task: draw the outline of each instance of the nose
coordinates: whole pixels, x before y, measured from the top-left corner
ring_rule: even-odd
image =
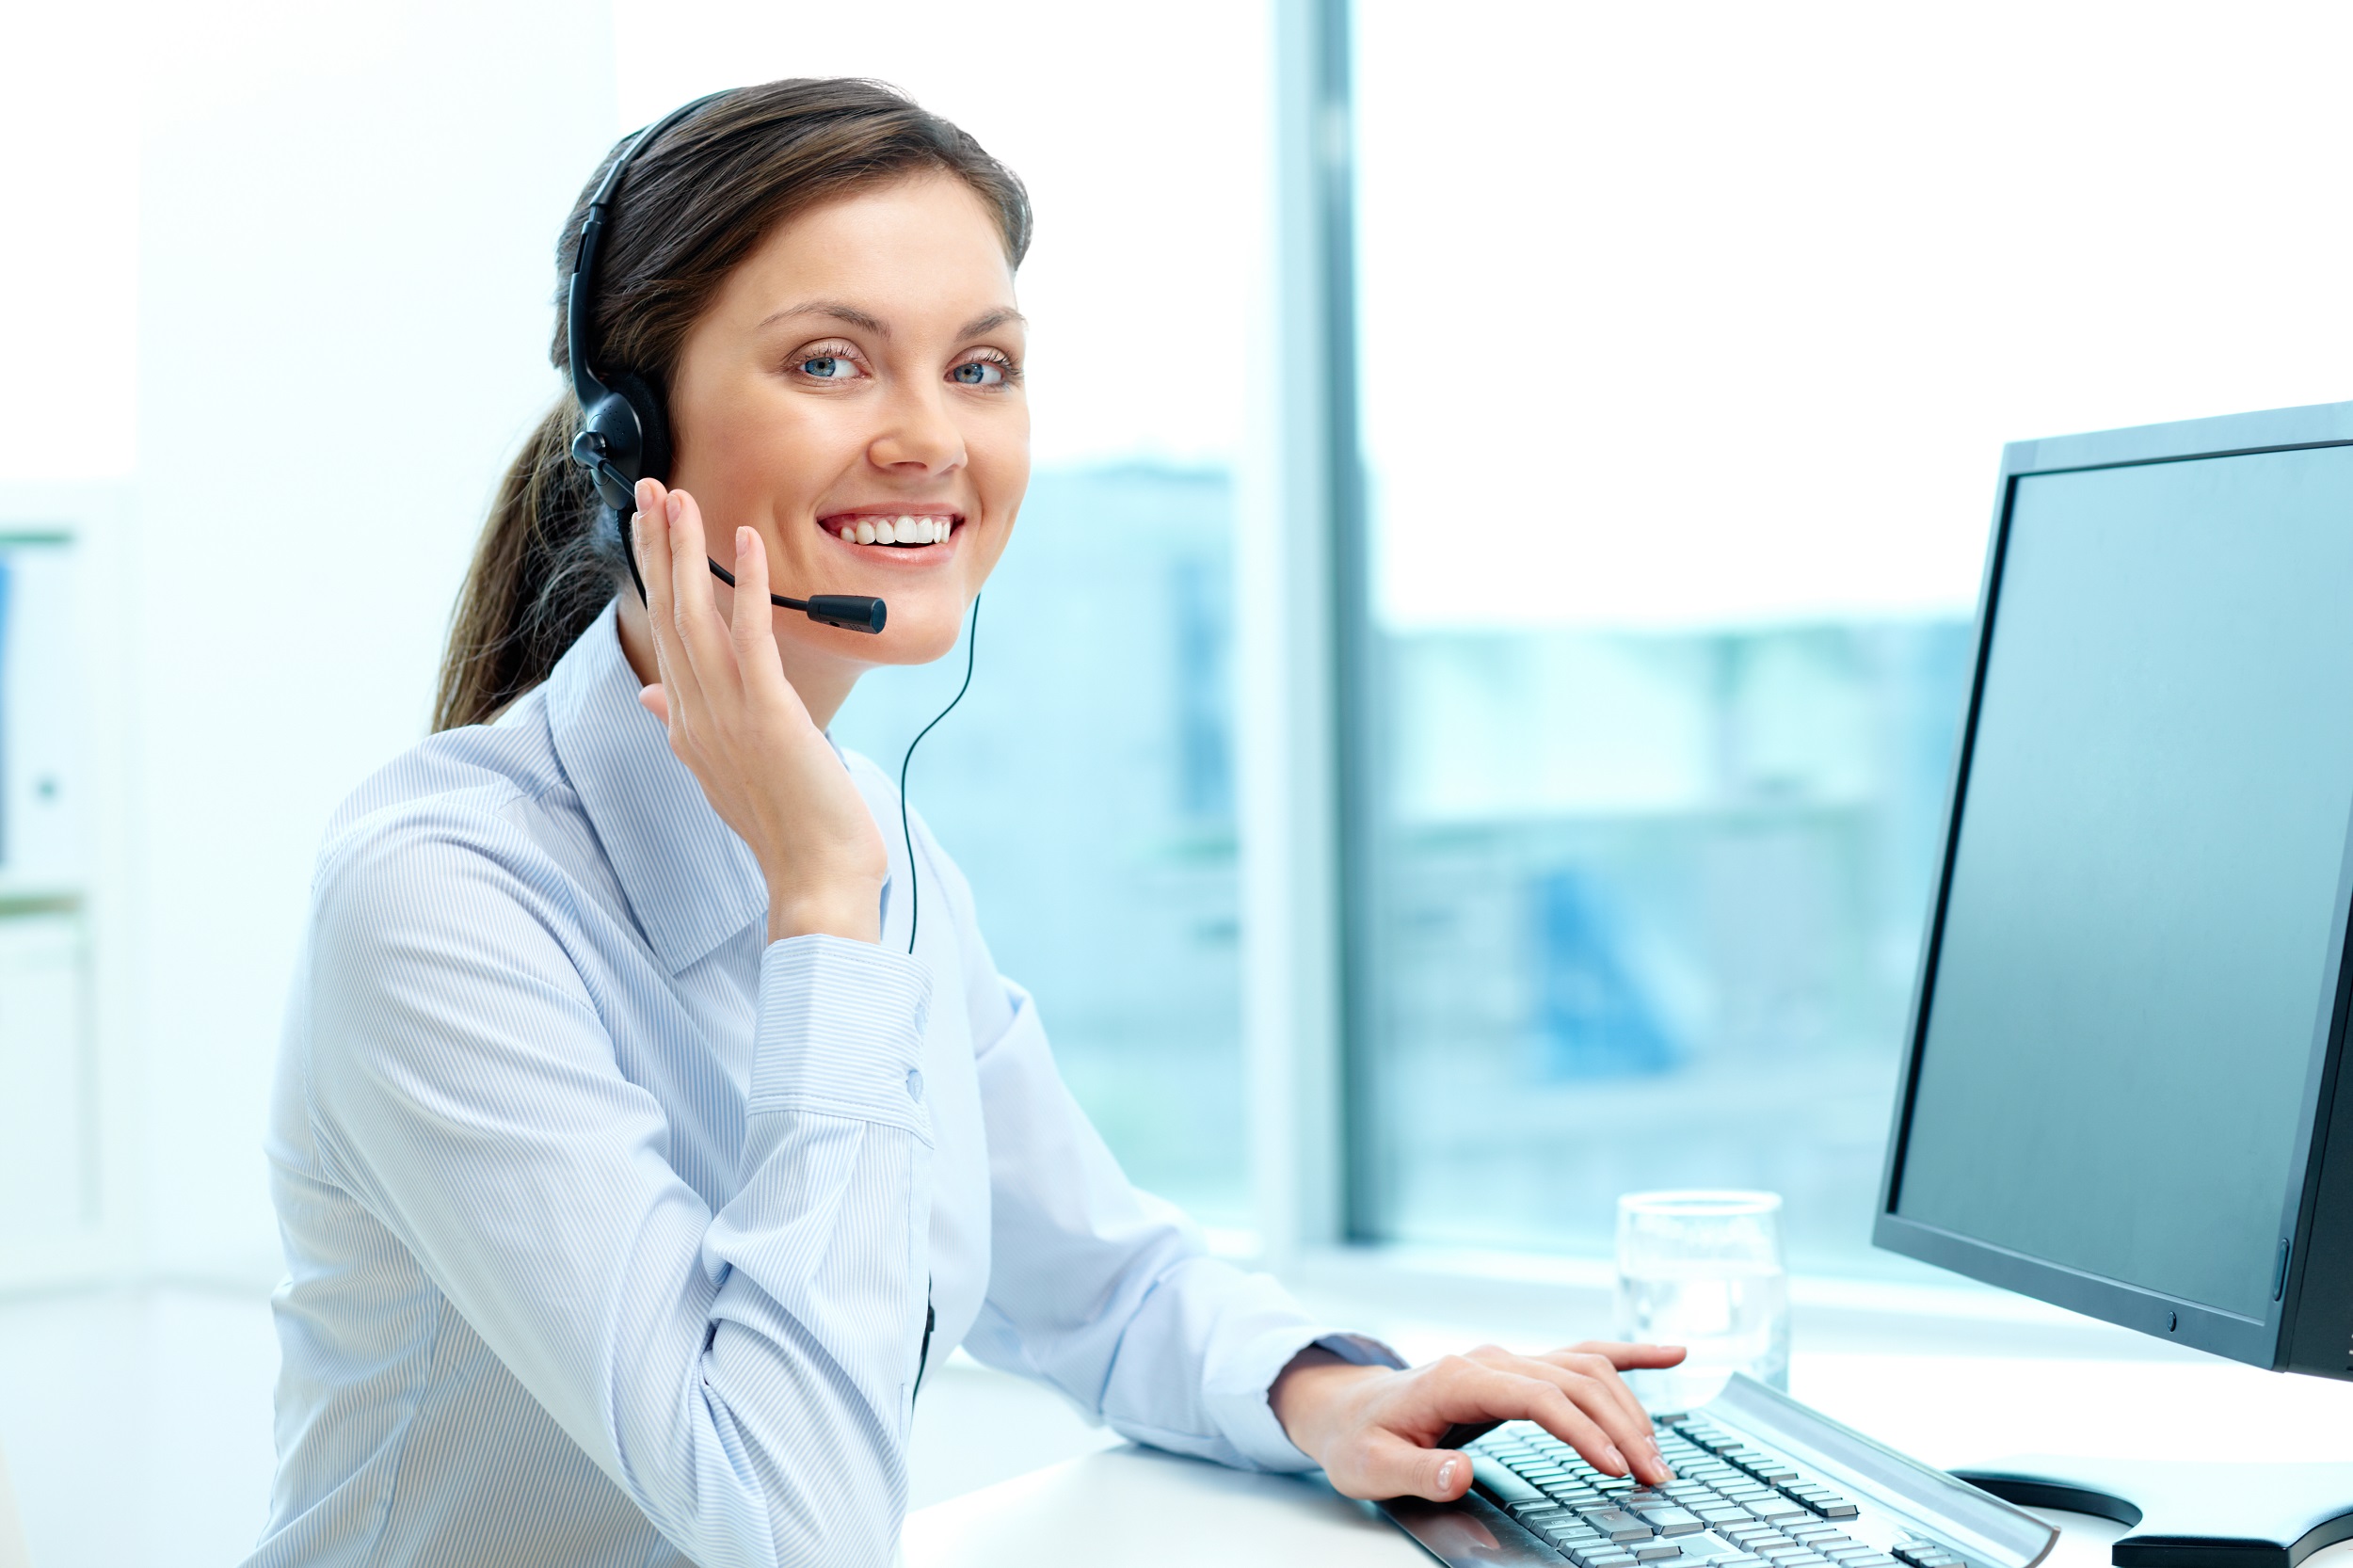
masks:
[[[883,431],[869,444],[870,458],[876,466],[904,472],[943,473],[962,466],[967,455],[961,429],[952,416],[939,387],[920,383],[904,384],[890,402],[888,418]]]

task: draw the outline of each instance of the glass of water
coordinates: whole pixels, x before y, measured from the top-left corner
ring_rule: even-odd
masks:
[[[1628,1372],[1628,1382],[1648,1409],[1687,1410],[1707,1402],[1738,1371],[1786,1392],[1789,1339],[1786,1272],[1780,1227],[1781,1196],[1769,1192],[1682,1191],[1627,1193],[1619,1198],[1617,1232],[1617,1333],[1621,1339],[1687,1346],[1687,1358],[1678,1368]]]

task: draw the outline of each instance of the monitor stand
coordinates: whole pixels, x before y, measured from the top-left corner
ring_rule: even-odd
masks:
[[[2315,1550],[2353,1537],[2353,1464],[2263,1464],[2179,1461],[2127,1461],[2028,1455],[1987,1469],[1957,1469],[1956,1476],[2014,1504],[2075,1512],[2122,1523],[2131,1532],[2115,1543],[2110,1560],[2119,1568],[2291,1568]],[[2199,1440],[2184,1435],[2185,1448],[2197,1441],[2225,1446],[2229,1434],[2217,1432]]]

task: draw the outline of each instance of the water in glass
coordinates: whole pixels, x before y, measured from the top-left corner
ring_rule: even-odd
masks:
[[[1620,1338],[1685,1345],[1689,1354],[1678,1368],[1630,1373],[1634,1392],[1653,1410],[1686,1409],[1706,1402],[1737,1370],[1786,1390],[1789,1349],[1787,1284],[1780,1237],[1778,1194],[1758,1192],[1689,1192],[1625,1194],[1619,1202],[1617,1328]]]

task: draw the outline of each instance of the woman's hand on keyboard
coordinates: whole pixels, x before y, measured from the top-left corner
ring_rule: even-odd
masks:
[[[1519,1419],[1534,1421],[1608,1474],[1629,1474],[1650,1485],[1673,1479],[1654,1440],[1649,1417],[1619,1374],[1625,1369],[1672,1367],[1685,1357],[1682,1347],[1591,1342],[1535,1355],[1519,1355],[1490,1345],[1405,1370],[1355,1365],[1312,1346],[1291,1361],[1269,1393],[1273,1411],[1294,1444],[1321,1465],[1337,1490],[1365,1499],[1412,1496],[1441,1501],[1461,1497],[1472,1482],[1469,1455],[1432,1447],[1451,1426]]]

